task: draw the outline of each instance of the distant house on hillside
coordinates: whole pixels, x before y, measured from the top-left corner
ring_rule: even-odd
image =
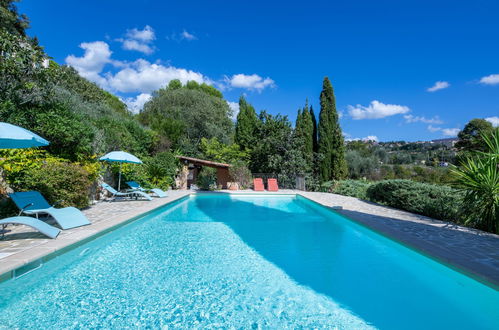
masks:
[[[446,138],[444,139],[440,139],[432,140],[431,142],[435,144],[441,144],[446,146],[446,147],[450,148],[454,147],[455,144],[458,140],[458,138]]]

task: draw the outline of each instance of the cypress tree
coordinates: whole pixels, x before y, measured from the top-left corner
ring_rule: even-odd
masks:
[[[235,142],[240,146],[241,150],[248,150],[253,148],[255,141],[255,133],[258,123],[258,118],[255,111],[254,107],[245,100],[244,96],[241,96],[239,100],[239,112],[237,118],[235,133]]]
[[[320,102],[321,108],[319,117],[318,134],[318,151],[320,155],[319,172],[320,177],[323,182],[333,180],[338,180],[346,177],[347,173],[347,167],[345,159],[345,150],[344,141],[338,119],[333,88],[328,78],[324,77],[323,88],[320,97]]]
[[[314,131],[312,115],[311,114],[308,105],[308,99],[305,106],[303,110],[302,115],[303,134],[304,144],[304,152],[311,160],[313,157],[313,131]]]
[[[313,124],[307,101],[306,105],[303,109],[299,109],[298,112],[295,126],[294,135],[296,143],[296,147],[300,153],[303,160],[304,160],[307,170],[307,172],[312,170],[313,166]]]
[[[297,113],[297,117],[295,123],[294,135],[299,139],[302,140],[304,132],[303,131],[302,109],[298,109]]]
[[[312,134],[313,142],[313,152],[318,152],[318,141],[317,124],[317,120],[312,106],[310,106],[310,112],[311,118],[313,125],[313,136]]]

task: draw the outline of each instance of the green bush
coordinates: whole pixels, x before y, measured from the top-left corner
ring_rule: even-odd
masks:
[[[130,181],[135,181],[145,188],[155,188],[155,187],[167,190],[173,186],[175,177],[180,164],[179,161],[172,152],[167,151],[161,152],[152,157],[142,156],[140,157],[144,164],[122,164],[121,168],[122,176],[122,187],[126,186],[123,182]],[[118,180],[118,174],[120,168],[118,164],[108,164],[107,166],[111,171],[115,177],[115,180]]]
[[[26,170],[16,183],[11,187],[16,191],[27,191],[32,190],[39,191],[50,203],[54,203],[58,202],[58,206],[74,206],[80,208],[85,207],[89,205],[89,190],[94,178],[83,166],[73,163],[51,160],[46,162],[37,167],[32,167]]]
[[[203,167],[201,171],[198,175],[196,181],[197,186],[202,190],[214,190],[217,188],[216,181],[216,169],[214,168],[207,167]]]
[[[148,177],[149,181],[153,184],[162,186],[165,188],[172,186],[176,174],[179,167],[179,162],[172,152],[164,151],[166,152],[161,152],[150,158],[146,160],[145,164]]]
[[[231,167],[229,169],[229,174],[232,180],[239,183],[240,187],[240,189],[247,189],[251,186],[252,180],[252,174],[251,172],[246,165],[246,163],[242,161],[238,161],[234,163],[233,163]]]
[[[462,202],[462,193],[448,186],[441,186],[416,182],[408,180],[386,180],[371,185],[367,190],[367,198],[371,201],[438,219],[452,221],[460,221],[460,206]]]
[[[345,180],[341,181],[338,181],[332,186],[331,191],[332,193],[359,198],[362,199],[366,199],[367,190],[371,184],[365,181],[357,180]]]

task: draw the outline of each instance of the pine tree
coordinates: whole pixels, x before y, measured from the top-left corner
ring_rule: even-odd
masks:
[[[338,119],[333,88],[328,78],[324,77],[323,88],[320,97],[320,102],[321,108],[319,117],[318,134],[318,151],[320,155],[319,172],[320,177],[323,182],[333,180],[337,180],[345,178],[347,174],[347,167],[345,159],[345,150],[344,141]]]
[[[313,152],[318,152],[318,141],[317,124],[317,120],[312,106],[310,106],[310,112],[311,118],[313,125],[313,136],[312,134],[313,142]]]
[[[257,127],[258,123],[258,118],[256,114],[255,110],[252,105],[247,102],[242,95],[239,100],[239,112],[237,118],[236,128],[235,133],[235,142],[240,146],[241,150],[249,150],[253,148],[255,142],[255,131]]]

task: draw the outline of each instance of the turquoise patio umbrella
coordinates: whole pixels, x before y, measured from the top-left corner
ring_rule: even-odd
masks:
[[[103,161],[114,162],[118,162],[120,163],[119,174],[118,191],[120,190],[121,174],[121,167],[122,163],[131,163],[140,164],[143,162],[135,156],[129,153],[122,151],[114,151],[109,153],[108,153],[100,158],[99,159]]]
[[[49,142],[36,134],[18,126],[3,122],[0,122],[0,149],[15,149],[35,147],[45,146],[49,144]]]
[[[45,146],[50,143],[36,134],[18,126],[3,122],[0,122],[0,149],[18,149],[34,147]],[[0,230],[0,233],[6,232],[4,230]]]

